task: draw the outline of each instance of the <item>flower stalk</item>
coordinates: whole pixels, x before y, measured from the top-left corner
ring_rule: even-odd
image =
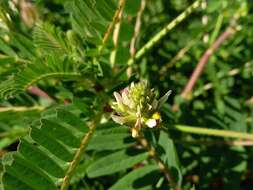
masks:
[[[200,135],[217,136],[217,137],[232,138],[242,139],[253,140],[253,134],[239,132],[226,130],[216,129],[212,129],[199,127],[195,127],[184,125],[175,125],[172,127],[167,128],[169,129],[179,131],[187,133],[195,134]]]
[[[175,190],[181,190],[181,188],[176,182],[173,176],[171,171],[170,170],[157,154],[155,149],[152,147],[150,145],[147,140],[144,136],[142,136],[138,139],[143,148],[144,148],[148,151],[151,158],[153,158],[158,165],[161,171],[162,172],[163,172],[166,179],[169,183],[172,189]]]

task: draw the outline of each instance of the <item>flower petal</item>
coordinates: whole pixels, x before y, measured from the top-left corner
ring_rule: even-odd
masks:
[[[122,104],[122,99],[121,95],[117,92],[115,92],[113,93],[116,100],[118,104]]]
[[[149,128],[153,128],[156,127],[157,123],[155,119],[148,119],[145,123]]]
[[[129,108],[130,104],[130,101],[128,97],[128,93],[124,92],[122,94],[122,98],[123,104],[127,105]]]
[[[132,137],[135,138],[139,137],[139,132],[136,128],[132,128],[131,133],[132,131]]]
[[[113,121],[121,125],[125,124],[124,123],[124,118],[119,116],[113,115],[112,116]]]

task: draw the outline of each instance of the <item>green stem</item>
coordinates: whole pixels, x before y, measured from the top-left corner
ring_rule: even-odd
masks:
[[[214,32],[213,30],[209,43],[209,45],[213,44],[213,43],[217,37],[219,33],[222,26],[223,18],[224,18],[223,14],[220,14],[217,19],[217,23],[216,21]]]
[[[136,54],[136,55],[128,60],[128,65],[132,65],[134,62],[135,61],[139,59],[149,50],[159,41],[171,30],[191,14],[196,8],[200,6],[202,0],[197,0],[191,5],[183,12],[171,22],[164,28],[159,32],[144,45]]]
[[[80,161],[81,157],[81,156],[85,150],[88,144],[88,143],[92,136],[96,128],[97,124],[98,121],[93,121],[90,126],[90,129],[88,133],[86,134],[81,142],[80,148],[79,148],[75,154],[73,161],[71,162],[66,174],[64,178],[63,179],[62,186],[61,184],[60,190],[67,190],[70,183],[70,181]],[[100,118],[99,119],[100,121]]]
[[[151,146],[146,138],[142,135],[138,138],[138,139],[140,143],[148,152],[150,157],[154,159],[158,165],[161,171],[163,172],[166,179],[169,183],[172,189],[175,190],[181,190],[181,187],[177,185],[177,183],[173,176],[172,172],[167,166],[161,159],[158,155],[155,149]]]
[[[244,139],[253,140],[253,134],[251,134],[239,132],[227,130],[213,129],[199,127],[195,127],[183,125],[175,125],[171,128],[168,129],[170,129],[187,133],[189,133],[201,135],[205,135],[221,137],[235,138],[240,139]]]
[[[30,107],[20,106],[18,107],[12,106],[10,107],[0,107],[0,112],[19,112],[34,111],[42,111],[46,108],[45,107],[41,106],[36,106]]]
[[[111,33],[112,32],[115,25],[119,20],[120,14],[121,16],[121,12],[123,9],[125,4],[125,0],[120,0],[119,3],[118,7],[115,12],[113,18],[112,22],[109,25],[106,31],[102,40],[102,44],[101,45],[98,49],[99,51],[99,53],[100,55],[107,41],[108,40]]]
[[[23,136],[27,134],[28,132],[28,128],[15,128],[10,131],[0,133],[0,138],[18,138]]]

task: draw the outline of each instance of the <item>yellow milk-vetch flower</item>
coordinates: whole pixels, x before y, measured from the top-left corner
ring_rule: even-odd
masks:
[[[161,117],[158,111],[161,106],[167,101],[169,95],[170,95],[171,91],[168,91],[163,97],[158,100],[155,97],[154,89],[151,89],[146,81],[142,81],[138,83],[133,83],[127,88],[123,89],[121,93],[114,92],[114,94],[116,101],[112,103],[112,107],[115,111],[113,115],[112,114],[112,118],[116,123],[123,124],[130,126],[132,129],[132,137],[139,137],[139,132],[142,127],[146,127],[153,128],[157,127],[161,121]]]

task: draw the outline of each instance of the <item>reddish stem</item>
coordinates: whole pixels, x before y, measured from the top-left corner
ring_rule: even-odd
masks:
[[[209,59],[209,57],[213,54],[215,50],[219,48],[222,43],[232,35],[235,31],[230,27],[226,29],[218,38],[205,52],[199,61],[188,82],[185,87],[181,94],[181,96],[185,99],[187,99],[187,97],[192,90],[196,82],[203,71],[204,68]]]
[[[52,97],[49,96],[46,92],[35,86],[31,86],[28,88],[28,92],[30,93],[46,99],[48,99],[52,101],[54,101]]]

